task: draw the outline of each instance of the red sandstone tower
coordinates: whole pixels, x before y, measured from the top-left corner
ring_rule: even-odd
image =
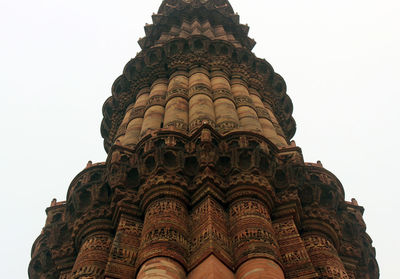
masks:
[[[239,18],[227,0],[164,0],[151,25],[145,27],[146,37],[139,40],[142,51],[125,66],[123,73],[114,83],[111,96],[104,104],[101,131],[108,156],[105,163],[90,164],[74,178],[69,188],[66,202],[53,201],[48,209],[46,225],[33,246],[29,274],[31,279],[41,278],[74,279],[80,278],[145,279],[157,278],[172,279],[271,279],[312,278],[377,279],[379,275],[375,254],[362,217],[364,209],[355,202],[345,202],[343,186],[337,178],[320,164],[304,163],[301,149],[290,141],[297,129],[292,115],[292,102],[286,94],[285,82],[265,60],[257,58],[251,51],[255,42],[247,36],[248,27],[239,23]]]

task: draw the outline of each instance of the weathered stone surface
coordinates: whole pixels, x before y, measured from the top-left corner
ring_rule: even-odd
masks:
[[[266,61],[258,58],[251,51],[255,41],[247,37],[248,27],[242,24],[227,0],[164,0],[151,25],[145,27],[146,37],[140,40],[142,51],[126,65],[123,75],[114,82],[111,96],[104,104],[101,131],[108,156],[106,162],[97,164],[91,163],[72,180],[65,202],[53,201],[48,209],[45,227],[33,246],[29,274],[30,278],[95,278],[122,279],[127,278],[214,279],[298,279],[325,278],[378,279],[379,271],[372,242],[367,233],[362,216],[364,210],[356,201],[346,202],[342,185],[337,178],[320,164],[305,163],[300,149],[290,140],[296,131],[291,100],[286,94],[285,82]]]

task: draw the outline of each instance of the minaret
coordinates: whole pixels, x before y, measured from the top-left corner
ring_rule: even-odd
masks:
[[[301,149],[291,140],[297,127],[292,116],[293,105],[286,92],[285,82],[264,59],[257,58],[252,52],[255,42],[248,37],[249,26],[243,25],[227,0],[164,0],[157,13],[152,16],[153,24],[145,25],[146,36],[139,41],[142,51],[128,63],[112,87],[112,95],[104,104],[101,132],[108,157],[105,163],[89,163],[73,180],[68,190],[66,202],[53,201],[47,211],[46,225],[33,246],[29,273],[30,279],[43,278],[75,279],[79,278],[138,279],[162,278],[167,279],[304,279],[315,278],[378,279],[379,273],[374,250],[362,217],[364,210],[356,201],[346,202],[343,188],[339,180],[319,163],[304,163]]]

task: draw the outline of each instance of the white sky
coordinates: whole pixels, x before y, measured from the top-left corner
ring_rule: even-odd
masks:
[[[144,35],[143,26],[151,21],[151,14],[157,11],[161,0],[78,0],[0,0],[0,92],[3,105],[0,114],[2,157],[0,164],[2,191],[0,198],[2,252],[0,278],[26,278],[31,246],[45,222],[45,210],[54,196],[63,201],[70,182],[89,160],[104,161],[106,157],[100,135],[101,109],[103,103],[111,93],[110,89],[113,82],[122,72],[124,66],[139,50],[137,40]],[[354,197],[366,208],[365,219],[376,249],[382,278],[398,278],[397,268],[400,245],[396,235],[399,229],[400,189],[398,176],[400,151],[398,146],[400,113],[398,109],[400,66],[400,3],[395,0],[340,0],[334,1],[312,0],[231,0],[232,7],[241,15],[241,22],[250,24],[250,36],[258,42],[254,50],[258,57],[266,59],[286,80],[288,92],[294,103],[294,114],[298,128],[294,139],[302,148],[306,161],[314,162],[320,159],[325,167],[337,175],[345,187],[347,201]]]

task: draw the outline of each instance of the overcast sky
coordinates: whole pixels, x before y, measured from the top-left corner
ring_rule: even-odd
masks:
[[[54,197],[64,201],[69,184],[76,174],[84,168],[88,160],[104,161],[106,157],[100,134],[101,112],[102,105],[111,92],[111,85],[122,72],[124,66],[139,50],[137,40],[144,35],[143,26],[151,21],[151,14],[157,11],[161,0],[0,0],[0,90],[2,107],[0,113],[2,157],[0,164],[2,191],[0,198],[2,252],[0,278],[27,278],[27,268],[30,258],[30,249],[45,222],[45,209]],[[303,151],[306,161],[313,162],[319,160],[342,181],[346,192],[346,199],[356,198],[366,209],[364,217],[375,246],[382,279],[398,278],[398,253],[400,246],[398,239],[400,202],[399,163],[400,154],[397,140],[399,136],[400,54],[400,3],[394,0],[335,0],[230,0],[232,6],[241,17],[241,22],[250,24],[250,36],[258,42],[253,52],[259,57],[265,58],[286,81],[289,94],[294,104],[294,116],[297,122],[297,133],[294,138]]]

